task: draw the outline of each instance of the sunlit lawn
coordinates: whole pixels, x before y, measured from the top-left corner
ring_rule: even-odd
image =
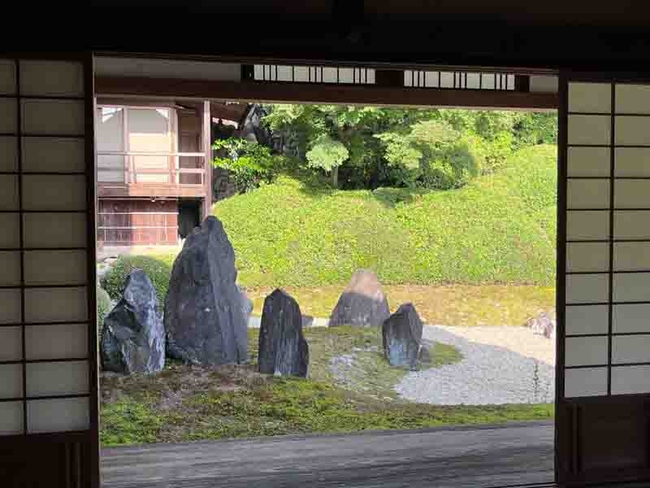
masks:
[[[463,285],[437,286],[415,285],[390,285],[382,287],[388,298],[391,310],[396,310],[401,303],[413,302],[421,317],[426,323],[456,326],[496,325],[521,326],[530,318],[555,306],[555,288],[538,286],[500,285],[469,286]],[[314,288],[285,288],[299,302],[302,314],[328,318],[345,286],[334,285]],[[254,300],[254,314],[261,315],[264,298],[273,290],[269,288],[246,289],[249,297]]]

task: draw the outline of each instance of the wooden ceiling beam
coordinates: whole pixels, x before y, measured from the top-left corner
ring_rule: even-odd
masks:
[[[231,100],[257,102],[314,103],[344,104],[373,106],[444,107],[546,110],[557,109],[559,102],[557,94],[478,90],[466,90],[390,87],[367,85],[362,86],[322,84],[214,81],[190,79],[137,78],[128,77],[95,77],[95,92],[102,97],[114,96],[125,97],[161,97],[183,99]]]

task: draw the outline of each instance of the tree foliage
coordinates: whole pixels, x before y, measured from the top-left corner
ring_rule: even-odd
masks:
[[[271,153],[271,148],[245,139],[230,138],[215,141],[212,147],[218,151],[219,156],[213,160],[213,166],[228,169],[233,176],[237,188],[242,192],[258,187],[262,183],[271,181],[283,163],[282,158]]]
[[[291,159],[293,166],[305,168],[317,172],[339,174],[340,185],[345,189],[366,188],[372,189],[382,186],[410,187],[415,186],[440,189],[461,187],[476,175],[492,173],[499,170],[513,151],[527,146],[546,143],[556,143],[557,121],[555,114],[508,111],[486,111],[451,109],[410,109],[344,106],[334,105],[267,105],[263,122],[272,134],[275,151]]]

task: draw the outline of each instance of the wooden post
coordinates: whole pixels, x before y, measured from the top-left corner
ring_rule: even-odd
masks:
[[[202,219],[206,218],[211,214],[212,200],[212,163],[211,116],[210,101],[204,99],[203,106],[203,127],[202,138],[204,157],[204,174],[203,172],[205,194],[202,209]]]

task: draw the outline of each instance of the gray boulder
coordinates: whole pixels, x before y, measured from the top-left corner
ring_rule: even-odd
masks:
[[[384,353],[391,366],[398,367],[407,367],[412,370],[417,369],[418,360],[421,354],[423,325],[413,304],[409,303],[400,306],[398,310],[383,322],[382,333]]]
[[[188,236],[181,252],[175,260],[165,305],[165,326],[167,333],[167,352],[169,356],[192,364],[215,365],[241,363],[247,361],[247,319],[241,293],[236,284],[235,254],[221,222],[211,215]]]
[[[386,297],[383,293],[377,277],[373,272],[366,270],[358,270],[353,276],[350,282],[340,297],[330,317],[329,326],[340,326],[345,325],[359,327],[379,327],[390,315],[390,311]]]
[[[129,275],[126,280],[123,297],[105,318],[103,324],[101,347],[103,370],[121,373],[152,373],[160,371],[164,368],[165,360],[165,332],[159,312],[159,305],[155,289],[151,281],[141,269],[134,269]]]
[[[259,338],[259,369],[260,373],[284,376],[291,376],[306,377],[308,372],[309,354],[308,345],[304,337],[302,327],[302,317],[298,302],[279,288],[265,298]]]
[[[247,322],[254,309],[254,304],[252,300],[248,297],[245,291],[237,284],[237,288],[240,294],[241,307]]]

